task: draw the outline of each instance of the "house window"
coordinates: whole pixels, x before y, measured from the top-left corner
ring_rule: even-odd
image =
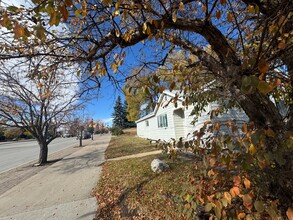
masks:
[[[149,125],[149,121],[147,121],[149,120],[145,121],[146,126],[148,127]]]
[[[168,127],[167,114],[163,114],[158,116],[157,115],[158,127]]]

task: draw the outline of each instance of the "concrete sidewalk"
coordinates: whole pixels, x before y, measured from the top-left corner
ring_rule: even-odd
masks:
[[[86,146],[57,162],[9,190],[0,196],[0,220],[46,220],[44,219],[69,220],[80,219],[87,220],[94,219],[97,207],[96,200],[91,190],[95,187],[101,173],[102,165],[104,161],[104,153],[112,136],[108,134],[106,135],[96,135],[94,141]]]

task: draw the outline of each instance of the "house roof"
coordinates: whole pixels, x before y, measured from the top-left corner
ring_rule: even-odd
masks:
[[[181,92],[177,90],[170,91],[168,90],[165,90],[160,96],[158,102],[158,103],[155,108],[153,112],[141,118],[134,122],[137,123],[143,121],[147,119],[155,116],[158,110],[162,103],[163,99],[163,97],[167,95],[168,96],[174,98],[176,94],[178,94]],[[183,100],[182,96],[179,95],[178,99],[179,101],[183,101]]]

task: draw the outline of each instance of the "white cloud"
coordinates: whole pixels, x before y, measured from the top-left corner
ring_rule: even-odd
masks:
[[[105,124],[111,126],[112,126],[113,120],[113,118],[108,118],[100,120]]]

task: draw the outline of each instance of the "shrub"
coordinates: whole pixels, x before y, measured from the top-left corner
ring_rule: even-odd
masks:
[[[118,136],[123,134],[124,133],[121,127],[117,126],[115,126],[111,128],[111,131],[112,135]]]

